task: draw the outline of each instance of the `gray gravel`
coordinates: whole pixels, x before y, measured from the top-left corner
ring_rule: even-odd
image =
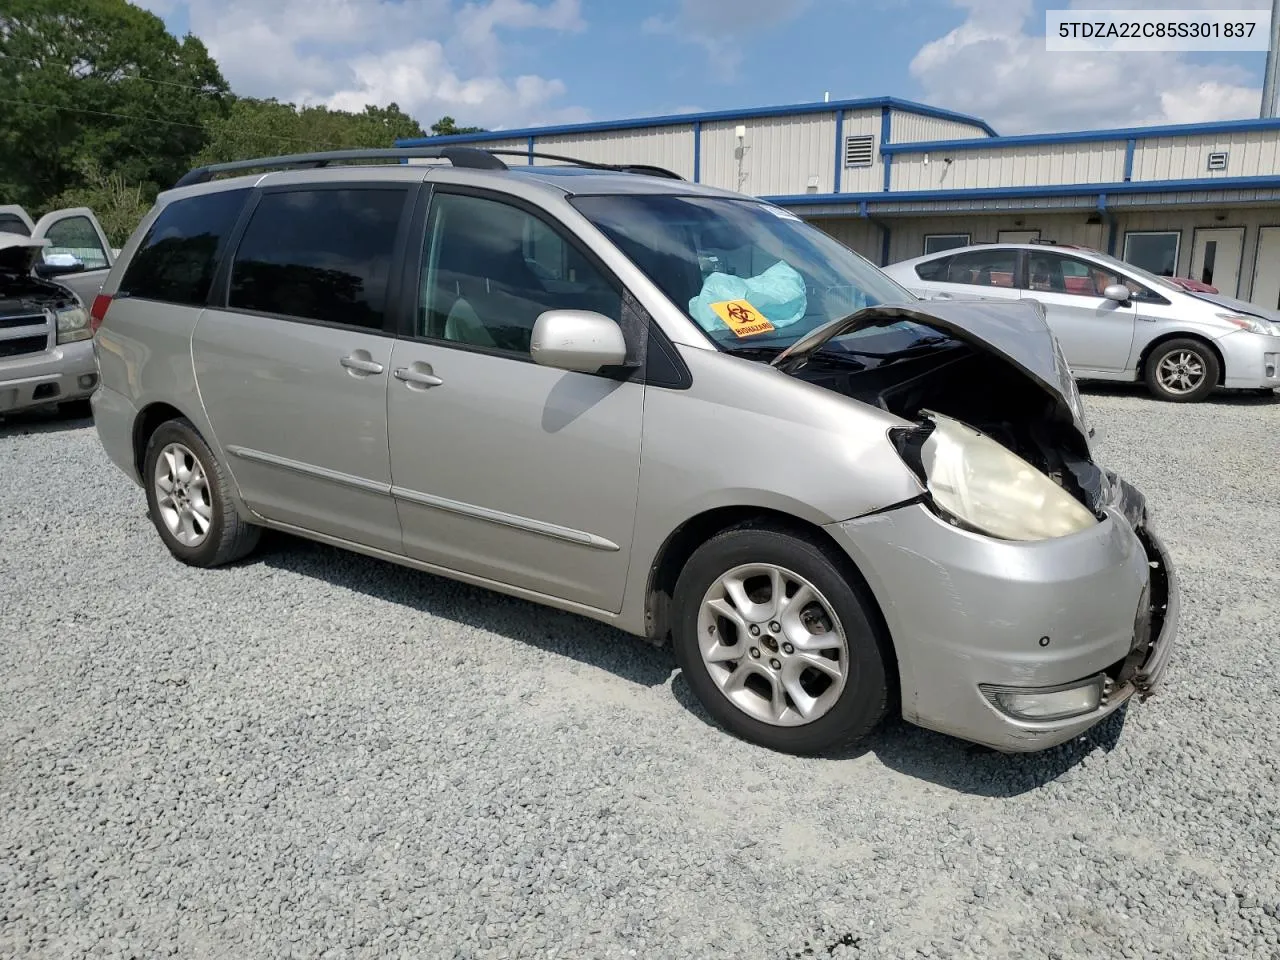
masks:
[[[1280,590],[1280,400],[1229,398],[1191,407],[1156,404],[1134,389],[1087,393],[1106,461],[1147,491],[1184,580],[1184,635],[1164,692],[1084,740],[1042,755],[1007,758],[895,722],[850,756],[825,760],[792,759],[742,744],[709,725],[665,653],[584,620],[288,538],[276,538],[240,567],[200,573],[171,561],[145,517],[143,497],[107,462],[88,423],[25,418],[0,425],[0,957],[623,957],[1280,957]]]

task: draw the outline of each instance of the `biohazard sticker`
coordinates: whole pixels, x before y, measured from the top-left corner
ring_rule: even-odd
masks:
[[[772,331],[776,328],[746,300],[723,301],[710,304],[711,308],[716,314],[737,337],[744,338]]]

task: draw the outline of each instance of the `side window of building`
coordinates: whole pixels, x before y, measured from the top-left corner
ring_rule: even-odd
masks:
[[[174,201],[161,212],[144,237],[122,278],[117,297],[134,297],[184,305],[203,306],[207,299],[214,272],[223,248],[250,191],[246,188],[204,194]]]
[[[261,198],[247,226],[232,262],[228,307],[374,330],[384,328],[388,282],[397,232],[406,206],[407,188],[370,186],[335,189],[322,188],[296,189],[266,193]]]
[[[995,248],[954,255],[948,259],[945,275],[934,279],[945,282],[978,286],[1014,288],[1017,266],[1017,250]]]
[[[553,309],[590,310],[620,321],[622,292],[552,224],[512,204],[478,196],[438,193],[433,197],[427,222],[416,332],[418,336],[528,355],[534,322],[541,313]]]

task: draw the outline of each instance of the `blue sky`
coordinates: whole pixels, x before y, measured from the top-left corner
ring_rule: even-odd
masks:
[[[1256,116],[1265,54],[1063,54],[1044,51],[1044,12],[1047,7],[1262,7],[1265,0],[1108,0],[845,0],[664,0],[641,4],[601,0],[141,0],[178,35],[190,30],[205,40],[237,93],[348,108],[395,101],[427,125],[447,112],[461,122],[494,128],[820,100],[826,90],[835,98],[894,95],[982,116],[1003,133]]]

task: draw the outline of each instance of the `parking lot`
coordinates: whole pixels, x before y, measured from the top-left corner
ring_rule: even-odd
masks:
[[[1087,391],[1101,459],[1144,489],[1180,572],[1185,610],[1179,649],[1163,691],[1074,744],[1033,756],[1002,756],[892,721],[862,749],[822,761],[777,755],[730,738],[708,722],[665,652],[588,621],[288,537],[272,537],[248,563],[212,572],[185,568],[169,557],[146,517],[144,499],[104,457],[90,422],[31,416],[0,423],[0,955],[20,957],[554,956],[569,957],[1280,957],[1280,452],[1280,398],[1220,397],[1202,405],[1159,405],[1135,387]]]

